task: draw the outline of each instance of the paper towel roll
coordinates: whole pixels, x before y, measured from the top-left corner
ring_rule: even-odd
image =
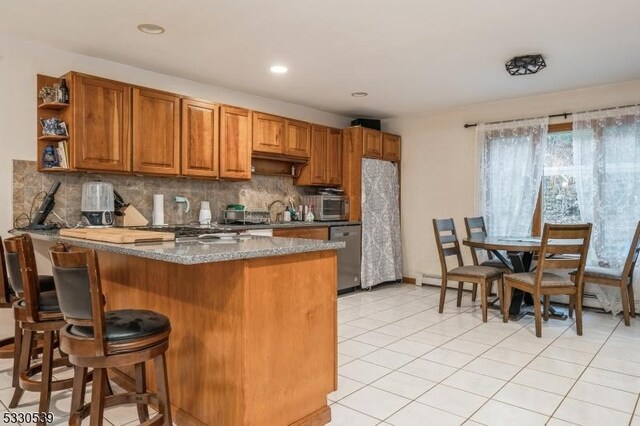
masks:
[[[153,194],[153,204],[152,225],[165,225],[164,216],[164,198],[163,194]]]

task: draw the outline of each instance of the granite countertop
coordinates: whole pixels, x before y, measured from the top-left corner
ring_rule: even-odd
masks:
[[[289,238],[252,236],[248,239],[240,238],[229,240],[193,241],[176,243],[172,241],[159,243],[117,244],[58,236],[60,232],[56,231],[11,231],[15,234],[28,232],[34,240],[53,242],[61,241],[80,247],[158,260],[173,263],[189,265],[245,259],[278,256],[320,251],[340,249],[345,247],[345,242]]]

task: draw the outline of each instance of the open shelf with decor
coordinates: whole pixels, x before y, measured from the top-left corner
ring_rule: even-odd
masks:
[[[38,105],[38,109],[39,109],[60,110],[68,107],[70,103],[56,102],[43,102]]]
[[[71,137],[68,131],[70,127],[71,111],[69,100],[69,74],[60,78],[43,75],[37,75],[37,94],[38,98],[36,124],[37,131],[36,148],[37,169],[41,172],[62,172],[71,170],[70,148],[69,144]],[[62,85],[64,89],[60,90]]]

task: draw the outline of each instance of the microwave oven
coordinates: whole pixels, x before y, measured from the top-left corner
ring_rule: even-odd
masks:
[[[316,221],[340,221],[349,219],[349,198],[345,196],[323,195],[311,195],[307,196],[303,196],[302,199],[303,204],[308,205],[314,216]]]

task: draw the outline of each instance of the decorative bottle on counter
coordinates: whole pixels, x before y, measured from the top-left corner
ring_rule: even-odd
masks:
[[[305,217],[305,222],[313,222],[315,219],[313,212],[313,205],[312,205],[310,206],[309,207],[308,212]]]

